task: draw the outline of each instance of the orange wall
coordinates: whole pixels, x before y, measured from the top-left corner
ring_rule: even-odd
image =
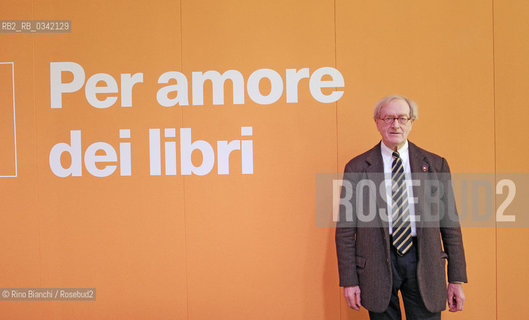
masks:
[[[418,102],[421,114],[409,138],[417,144],[448,158],[453,172],[524,172],[528,155],[522,144],[529,138],[524,122],[528,113],[524,94],[529,88],[528,6],[523,0],[467,1],[278,1],[74,1],[54,0],[0,2],[0,19],[71,19],[74,31],[64,34],[0,34],[0,62],[14,62],[16,97],[17,178],[0,178],[2,213],[0,217],[0,287],[96,287],[96,302],[0,302],[0,314],[9,319],[324,319],[367,318],[367,313],[348,310],[338,285],[333,229],[315,226],[315,173],[341,171],[347,160],[375,144],[379,138],[371,119],[373,104],[381,97],[395,92],[409,96]],[[191,98],[191,72],[236,69],[246,78],[257,69],[272,68],[285,78],[285,68],[317,70],[325,66],[337,68],[345,79],[344,96],[334,104],[323,104],[312,98],[307,78],[299,82],[299,103],[285,103],[285,92],[275,104],[257,105],[246,95],[244,105],[234,105],[230,85],[226,86],[225,105],[212,106],[211,86],[205,86],[204,106],[161,107],[156,101],[157,77],[167,71],[180,71],[188,77]],[[464,228],[470,282],[464,286],[467,299],[464,313],[442,315],[447,319],[511,319],[529,312],[525,297],[529,282],[526,278],[528,228]],[[193,140],[214,141],[240,139],[241,126],[252,126],[254,174],[241,175],[241,159],[233,157],[229,175],[216,175],[217,166],[206,176],[149,176],[148,128],[177,128],[192,128]],[[82,130],[83,148],[96,141],[119,145],[118,129],[131,128],[133,172],[129,178],[115,174],[102,179],[90,176],[59,178],[51,172],[48,159],[52,146],[69,140],[69,130]],[[121,73],[144,72],[144,83],[133,89],[133,107],[124,109],[117,104],[104,110],[89,106],[82,91],[64,95],[62,109],[50,109],[50,62],[73,61],[83,66],[87,77],[103,71],[118,79]],[[4,123],[9,113],[9,65],[0,65],[1,148],[12,141],[11,122]],[[11,147],[0,154],[0,174],[13,171]]]

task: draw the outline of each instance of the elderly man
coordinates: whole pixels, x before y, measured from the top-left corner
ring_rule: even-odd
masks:
[[[450,311],[462,311],[465,299],[461,283],[467,282],[465,258],[460,227],[451,184],[449,167],[445,159],[418,147],[406,139],[418,114],[417,105],[411,100],[402,96],[392,95],[382,99],[375,105],[374,120],[382,139],[375,147],[349,161],[345,168],[342,200],[350,201],[350,206],[340,206],[340,215],[336,230],[336,243],[340,281],[348,306],[358,311],[362,305],[369,311],[370,319],[401,319],[398,291],[401,291],[407,319],[440,319],[441,311],[445,309],[447,299]],[[364,187],[369,185],[371,181],[377,190],[368,195]],[[368,212],[375,212],[371,219],[365,220]],[[447,262],[448,284],[447,288],[445,266]],[[352,192],[345,191],[346,186],[351,186]],[[353,212],[346,212],[348,208],[353,208]]]

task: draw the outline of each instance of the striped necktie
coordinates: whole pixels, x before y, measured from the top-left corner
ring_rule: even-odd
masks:
[[[409,208],[403,164],[398,152],[393,152],[392,173],[392,238],[393,246],[396,248],[399,255],[403,255],[412,247],[411,227],[409,217]]]

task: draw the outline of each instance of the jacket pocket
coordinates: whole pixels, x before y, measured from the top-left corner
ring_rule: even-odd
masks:
[[[356,268],[359,269],[363,269],[365,268],[366,260],[364,257],[360,256],[356,256]]]

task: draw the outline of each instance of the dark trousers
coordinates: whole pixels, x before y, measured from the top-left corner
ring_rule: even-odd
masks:
[[[370,320],[401,320],[401,312],[399,302],[398,292],[400,289],[403,299],[404,307],[407,320],[441,320],[441,312],[433,313],[428,311],[425,307],[419,291],[417,279],[417,259],[416,242],[412,247],[404,256],[399,256],[393,246],[391,252],[393,282],[391,299],[388,308],[385,312],[379,313],[369,312]]]

